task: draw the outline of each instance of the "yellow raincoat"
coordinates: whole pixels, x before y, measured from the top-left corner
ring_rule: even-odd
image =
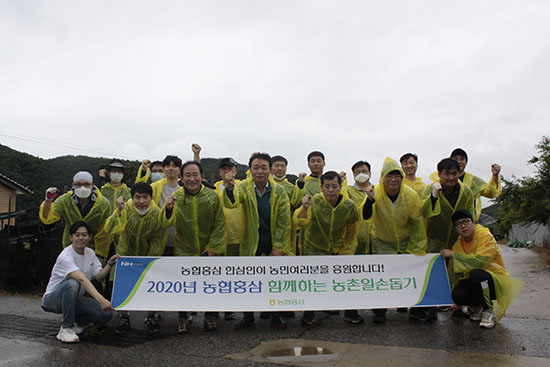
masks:
[[[72,190],[58,197],[53,203],[47,217],[43,216],[44,202],[40,205],[39,216],[41,221],[45,224],[52,224],[63,218],[65,222],[65,227],[62,241],[64,248],[71,244],[69,229],[72,224],[78,221],[84,221],[90,225],[92,229],[92,238],[87,246],[95,250],[96,254],[103,256],[107,256],[105,249],[108,253],[108,249],[96,248],[96,241],[107,233],[103,231],[105,222],[111,213],[111,206],[108,200],[104,197],[96,187],[93,192],[97,197],[91,209],[85,217],[82,216],[74,200]]]
[[[313,197],[316,194],[321,193],[321,185],[320,178],[310,176],[306,176],[305,179],[303,188],[300,189],[298,185],[299,180],[296,180],[293,196],[290,200],[291,200],[291,204],[294,208],[298,208],[302,205],[301,200],[305,195],[309,195]]]
[[[471,190],[458,180],[458,184],[460,189],[458,198],[454,208],[453,208],[448,200],[442,192],[439,196],[433,209],[432,208],[431,196],[433,184],[428,185],[423,193],[422,206],[421,211],[423,215],[427,220],[428,253],[439,253],[443,248],[450,249],[457,238],[458,234],[452,222],[452,215],[458,210],[467,210],[472,214],[474,209],[474,200]]]
[[[403,179],[404,184],[416,191],[419,196],[422,196],[423,192],[426,188],[426,184],[420,179],[422,178],[416,177],[416,181],[412,181],[408,180],[405,176]]]
[[[273,180],[284,188],[290,203],[291,217],[292,219],[292,215],[296,209],[292,204],[293,195],[296,188],[295,184],[290,183],[287,178],[280,182]],[[296,255],[296,248],[297,244],[296,237],[297,239],[296,232],[297,234],[296,228],[292,220],[291,221],[291,236],[290,236],[292,252],[291,255]]]
[[[501,184],[500,175],[496,183],[492,176],[488,184],[482,179],[467,172],[465,172],[462,182],[466,187],[470,188],[473,194],[474,200],[474,211],[472,211],[473,215],[475,221],[477,221],[481,215],[482,205],[480,197],[483,196],[489,198],[496,198],[500,195],[501,191]],[[435,172],[430,175],[430,179],[431,179],[435,182],[439,182],[439,177],[437,172]]]
[[[244,215],[243,208],[239,207],[239,208],[230,209],[223,206],[223,210],[225,218],[225,224],[227,243],[227,255],[238,256],[238,253],[244,229]],[[223,199],[223,192],[220,188],[224,181],[219,181],[215,183],[216,191],[222,201]],[[234,246],[238,248],[235,249],[230,249],[230,246]],[[239,184],[240,180],[235,180],[235,184]]]
[[[134,183],[143,182],[148,182],[148,181],[151,176],[151,172],[149,166],[145,171],[145,175],[143,172],[143,165],[140,165],[138,169],[136,177]]]
[[[117,253],[123,256],[160,256],[163,254],[166,241],[165,236],[166,230],[161,227],[159,220],[160,209],[152,201],[150,210],[142,217],[136,210],[133,201],[129,200],[119,216],[116,210],[107,220],[105,224],[105,231],[112,235],[119,235],[119,240],[117,246]]]
[[[304,245],[300,250],[301,255],[330,255],[334,254],[349,255],[353,255],[357,246],[357,235],[359,220],[357,208],[355,204],[352,200],[342,197],[339,203],[334,207],[327,201],[323,193],[313,196],[310,207],[307,214],[307,218],[299,218],[298,215],[303,210],[303,206],[295,211],[293,221],[297,227],[303,229]]]
[[[225,207],[230,208],[235,208],[242,205],[244,210],[245,225],[240,252],[240,256],[255,256],[257,250],[259,238],[259,218],[255,188],[253,179],[246,179],[235,186],[233,193],[235,201],[233,204],[227,195],[227,190],[224,190],[223,201]],[[272,243],[272,248],[285,254],[289,255],[293,254],[290,243],[291,228],[290,207],[289,200],[284,189],[281,185],[275,183],[271,176],[268,179],[271,187],[270,200],[270,224]]]
[[[510,277],[505,268],[500,251],[495,239],[488,229],[476,223],[475,228],[474,237],[468,250],[463,238],[461,237],[454,243],[452,250],[454,253],[449,263],[449,272],[453,289],[460,280],[469,278],[470,270],[479,269],[489,272],[492,277],[494,282],[496,299],[496,304],[493,305],[497,321],[503,317],[507,308],[514,300],[519,293],[524,283],[517,279]],[[492,303],[487,302],[488,306]]]
[[[126,201],[131,198],[131,191],[126,184],[122,183],[119,187],[115,188],[111,183],[107,183],[101,187],[101,195],[109,201],[111,205],[112,211],[116,211],[116,201],[118,197],[123,196]]]
[[[371,246],[370,242],[371,232],[371,224],[366,221],[360,221],[358,231],[357,238],[357,242],[358,242],[355,254],[362,255],[371,253]],[[347,193],[349,198],[356,204],[358,211],[358,215],[360,215],[359,211],[363,202],[365,201],[366,194],[361,191],[357,188],[353,186],[346,186]]]
[[[226,250],[225,229],[225,220],[223,212],[221,200],[215,190],[208,188],[201,184],[201,190],[195,195],[186,194],[182,186],[174,194],[176,201],[170,219],[166,218],[166,205],[162,210],[160,214],[160,221],[162,226],[166,228],[170,226],[175,226],[174,243],[174,256],[199,256],[206,250],[220,255],[224,254]]]
[[[426,253],[427,242],[424,222],[420,210],[420,199],[417,193],[402,182],[398,197],[393,204],[386,193],[383,182],[388,174],[393,171],[399,171],[404,178],[401,166],[394,160],[387,157],[383,165],[379,183],[375,188],[375,200],[371,217],[367,219],[372,225],[371,245],[373,254],[385,254],[408,253],[422,255]],[[366,199],[359,210],[362,214]]]

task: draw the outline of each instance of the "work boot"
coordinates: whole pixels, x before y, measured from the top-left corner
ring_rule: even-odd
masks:
[[[147,326],[147,330],[149,334],[154,334],[159,332],[160,330],[160,326],[157,317],[153,316],[155,315],[151,315],[147,317],[147,323],[146,321]]]
[[[118,334],[124,334],[128,332],[130,328],[130,323],[129,316],[120,316],[119,321],[115,329],[115,333]]]
[[[304,310],[303,315],[301,322],[302,325],[307,325],[305,326],[313,325],[316,321],[315,312],[313,311],[305,311]]]

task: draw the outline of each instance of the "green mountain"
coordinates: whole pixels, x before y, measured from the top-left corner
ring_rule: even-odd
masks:
[[[64,191],[70,189],[72,178],[77,171],[89,171],[94,177],[94,181],[98,182],[99,178],[98,171],[101,165],[109,163],[114,157],[91,157],[80,155],[76,156],[70,155],[48,159],[44,159],[20,152],[0,144],[0,173],[31,189],[33,194],[17,196],[17,210],[37,208],[43,200],[45,190],[49,187],[57,187]],[[204,158],[200,160],[204,169],[205,177],[209,182],[213,183],[219,180],[218,168],[220,159]],[[133,172],[130,178],[124,182],[129,186],[132,185],[141,161],[121,160],[126,165],[132,167]],[[239,163],[237,179],[244,179],[247,166]],[[295,182],[296,176],[289,174],[289,181]]]

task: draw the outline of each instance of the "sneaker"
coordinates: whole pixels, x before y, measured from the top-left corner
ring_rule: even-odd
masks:
[[[61,327],[56,337],[57,339],[58,340],[64,343],[77,343],[79,342],[79,338],[77,334],[75,333],[74,328],[67,328]]]
[[[192,318],[188,316],[182,316],[184,317],[179,317],[178,324],[178,333],[181,334],[186,334],[190,332],[190,326],[192,322]]]
[[[234,312],[225,312],[224,315],[224,320],[227,321],[231,321],[235,320],[235,316]]]
[[[359,314],[356,310],[351,310],[349,311],[345,311],[344,314],[344,321],[348,323],[355,324],[360,324],[364,322],[364,320]]]
[[[493,328],[496,324],[496,317],[493,311],[491,310],[486,310],[482,312],[481,319],[479,326],[483,328],[487,328],[488,329]]]
[[[130,328],[130,324],[129,317],[127,316],[121,316],[119,319],[119,321],[115,329],[115,333],[118,334],[124,334],[128,332]]]
[[[157,317],[156,317],[153,315],[147,317],[147,323],[146,321],[147,326],[147,330],[149,334],[154,334],[159,332],[160,330],[160,326]]]
[[[84,332],[84,327],[80,325],[79,325],[76,323],[74,323],[73,330],[74,330],[76,334],[80,334]]]
[[[468,312],[470,320],[476,322],[480,322],[482,319],[483,307],[481,306],[471,306],[468,308]]]
[[[216,320],[215,316],[205,316],[204,319],[203,327],[205,331],[215,331],[217,328],[216,324]]]
[[[269,319],[271,317],[271,313],[269,312],[261,312],[260,314],[260,318],[263,319]]]
[[[424,322],[430,321],[430,316],[427,309],[421,308],[415,307],[417,308],[411,308],[409,312],[409,318],[415,320],[419,321]]]
[[[239,330],[253,327],[255,323],[255,321],[253,317],[252,318],[248,317],[244,317],[235,325],[235,329]]]
[[[303,315],[301,322],[302,325],[312,325],[317,321],[315,316],[315,312],[313,311],[305,311],[304,310]]]
[[[287,325],[281,317],[280,315],[277,315],[271,318],[271,328],[276,329],[286,329],[287,327]]]

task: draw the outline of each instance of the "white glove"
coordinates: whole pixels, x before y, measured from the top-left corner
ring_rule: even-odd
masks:
[[[434,198],[438,198],[442,190],[442,187],[440,183],[438,182],[437,182],[433,184],[432,189],[432,195]]]

